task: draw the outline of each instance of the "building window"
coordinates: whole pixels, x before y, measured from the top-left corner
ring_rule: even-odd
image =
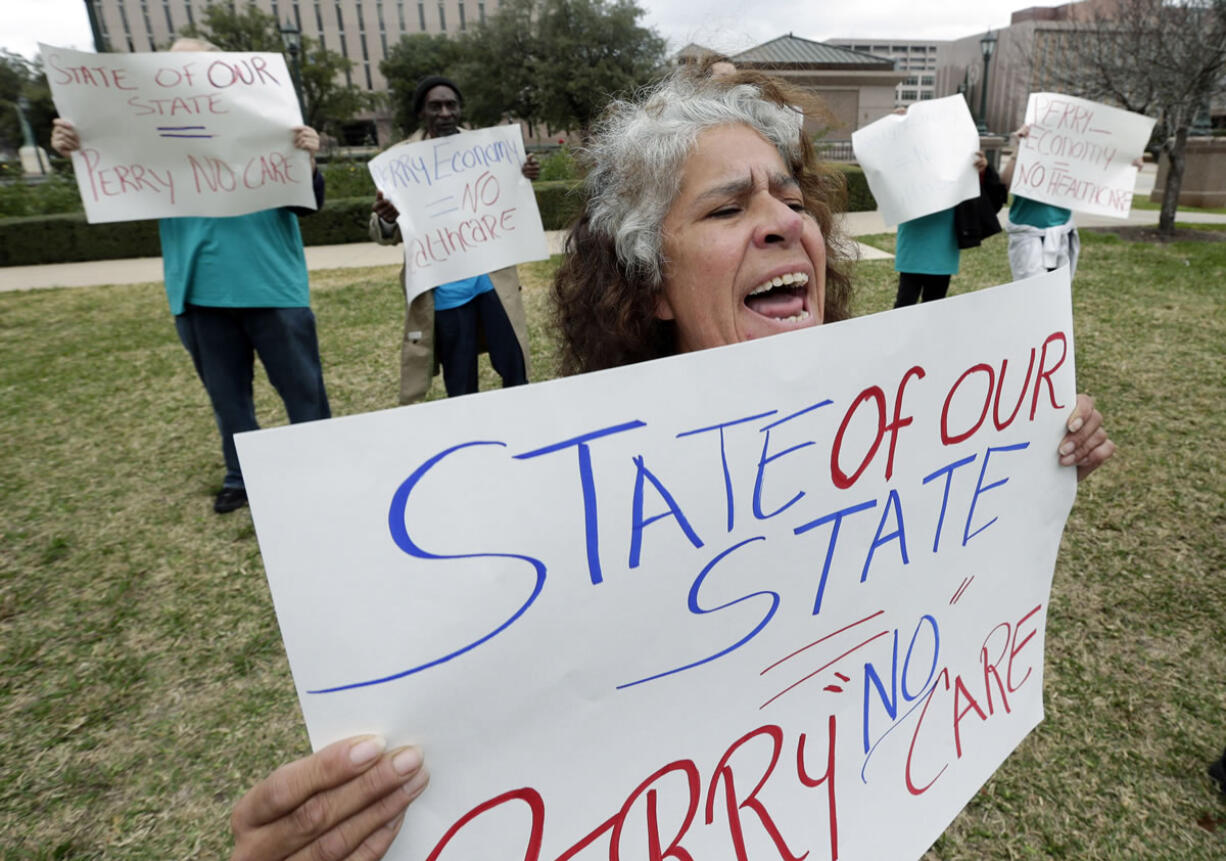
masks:
[[[427,28],[424,7],[424,0],[418,0],[419,25],[422,32],[425,32]]]
[[[404,10],[404,0],[397,0],[397,6],[399,29],[399,33],[404,33],[406,29]]]
[[[923,75],[920,80],[922,85],[927,86],[934,86],[934,75]]]
[[[486,17],[485,4],[484,0],[479,0],[478,5],[479,19],[479,23],[483,25],[486,21]]]
[[[915,101],[917,96],[916,90],[912,89],[900,90],[899,97],[901,101]]]
[[[163,9],[168,30],[172,38],[176,30],[175,29],[169,4],[169,0],[163,0]]]
[[[458,6],[459,22],[459,29],[462,31],[466,30],[466,12],[463,0],[461,0]]]
[[[347,61],[349,58],[341,8],[339,3],[335,8],[339,34],[341,54]],[[352,86],[352,69],[347,67],[345,70],[346,84]]]
[[[100,31],[104,44],[97,46],[97,50],[104,51],[109,50],[110,38],[109,29],[101,9],[98,8],[97,0],[90,0],[94,4],[94,8],[99,25]],[[188,7],[189,21],[191,16],[190,4]]]
[[[447,27],[444,2],[440,1],[438,4],[438,14],[441,32],[446,32]]]
[[[367,88],[369,90],[373,90],[373,84],[370,64],[368,61],[364,63],[364,69]]]
[[[271,13],[273,17],[277,22],[279,27],[281,24],[281,18],[278,5],[277,0],[272,0],[271,7]]]
[[[917,86],[919,82],[917,76],[908,76],[903,82],[904,85],[909,86]]]
[[[921,100],[929,100],[934,97],[933,93],[929,92],[921,92],[919,98]]]
[[[144,0],[141,0],[140,8],[146,35],[148,39],[151,50],[157,50],[153,40],[153,29],[149,15],[148,3]]]
[[[131,31],[130,26],[126,12],[126,8],[120,4],[119,9],[124,34],[130,47],[130,51],[132,51]]]

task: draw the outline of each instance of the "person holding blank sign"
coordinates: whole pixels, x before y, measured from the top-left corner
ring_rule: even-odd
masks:
[[[516,268],[511,266],[486,274],[440,285],[417,295],[408,306],[401,352],[400,404],[409,404],[424,398],[440,363],[448,397],[478,391],[478,356],[484,347],[504,386],[522,385],[528,381],[528,347],[526,319],[519,293],[521,289]],[[462,114],[462,96],[456,83],[442,76],[428,76],[417,84],[413,108],[423,126],[407,140],[416,141],[459,134]],[[380,244],[398,244],[404,240],[398,223],[398,209],[379,191],[373,204],[369,230],[371,239]],[[540,175],[540,164],[530,155],[522,167],[522,174],[532,181]],[[402,269],[401,282],[403,288],[406,273]]]
[[[845,188],[839,175],[819,165],[811,141],[796,134],[794,105],[811,106],[813,98],[757,73],[739,73],[727,79],[699,79],[682,72],[659,85],[639,101],[615,103],[590,140],[587,207],[571,231],[554,285],[564,373],[583,373],[800,330],[850,317],[851,286],[833,217]],[[240,800],[232,821],[236,842],[234,861],[318,857],[376,859],[384,855],[402,824],[402,813],[425,786],[420,758],[414,747],[388,754],[361,737],[337,742],[274,773]],[[1068,431],[1054,456],[1084,477],[1115,451],[1091,399],[1081,394],[1067,422]],[[416,769],[397,768],[397,756]]]
[[[955,225],[955,209],[951,208],[900,223],[897,229],[895,256],[895,269],[899,274],[895,308],[911,305],[921,300],[925,302],[941,299],[946,296],[952,275],[958,272],[960,252]],[[973,164],[975,170],[982,175],[988,165],[983,152],[975,152]]]
[[[247,495],[233,438],[236,433],[257,429],[252,386],[255,354],[259,355],[272,384],[282,398],[291,423],[331,417],[324,383],[314,317],[309,305],[309,281],[297,217],[315,211],[282,207],[231,217],[185,217],[160,219],[159,226],[167,296],[179,335],[208,394],[221,438],[226,473],[213,505],[215,513],[227,513],[247,505]],[[310,154],[316,208],[323,205],[324,181],[313,162],[320,140],[314,129],[299,126],[285,131],[293,146]],[[51,144],[64,157],[83,146],[73,123],[57,118],[54,123]],[[178,39],[170,51],[217,51],[216,46],[196,39]]]

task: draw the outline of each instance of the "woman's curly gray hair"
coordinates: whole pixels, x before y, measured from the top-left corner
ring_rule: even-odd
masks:
[[[640,101],[615,101],[595,128],[592,142],[582,155],[592,167],[585,178],[592,231],[612,239],[619,259],[626,268],[657,284],[661,281],[662,223],[680,188],[682,167],[699,135],[710,128],[739,123],[752,127],[777,148],[785,165],[798,161],[803,115],[796,109],[764,100],[758,87],[747,83],[727,87],[707,79],[676,75],[653,88]]]
[[[811,94],[754,71],[717,79],[682,71],[631,102],[614,102],[583,154],[588,166],[586,206],[568,233],[565,257],[554,275],[554,320],[560,335],[560,370],[564,373],[582,373],[670,355],[676,351],[675,323],[657,315],[663,293],[662,224],[680,189],[683,168],[699,136],[710,128],[742,124],[753,128],[776,147],[803,194],[805,211],[816,220],[826,246],[824,322],[833,322],[850,316],[851,285],[843,267],[845,256],[833,215],[843,207],[847,186],[841,173],[820,164],[813,146],[801,129],[804,116],[832,119],[822,103]]]

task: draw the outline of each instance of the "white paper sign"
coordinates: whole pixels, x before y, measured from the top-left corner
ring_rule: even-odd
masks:
[[[1057,447],[1075,398],[1069,279],[1065,269],[1026,282],[809,330],[589,375],[392,410],[243,434],[237,440],[269,582],[313,745],[368,731],[424,747],[432,776],[388,857],[394,859],[581,859],[629,858],[760,859],[791,856],[842,860],[917,858],[1042,716],[1044,629],[1052,571],[1075,488],[1074,470],[1057,466]]]
[[[523,262],[548,258],[545,236],[531,182],[520,173],[526,159],[520,126],[503,125],[421,141],[400,143],[371,160],[368,165],[376,187],[396,206],[405,252],[405,284],[408,301],[436,286]]]
[[[890,226],[950,208],[964,200],[980,195],[978,176],[973,166],[975,153],[979,148],[979,135],[962,95],[914,103],[904,115],[892,114],[852,133],[853,149],[886,224]]]
[[[185,216],[233,216],[285,205],[315,208],[309,155],[293,146],[293,127],[302,124],[301,111],[282,55],[273,53],[174,52],[95,54],[39,45],[57,112],[75,125],[83,147],[71,156],[80,193],[89,223]]]
[[[1011,188],[1013,193],[1038,201],[1086,213],[1124,218],[1129,215],[1137,171],[1132,162],[1142,156],[1155,122],[1152,118],[1075,97],[1051,93],[1031,93],[1025,114],[1030,133],[1020,140]]]

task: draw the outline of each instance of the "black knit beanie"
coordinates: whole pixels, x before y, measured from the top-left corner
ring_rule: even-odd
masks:
[[[452,89],[455,93],[459,104],[463,107],[463,96],[457,85],[450,79],[444,76],[432,75],[421,79],[416,86],[413,99],[413,108],[414,116],[420,115],[428,92],[436,86],[443,85]]]

